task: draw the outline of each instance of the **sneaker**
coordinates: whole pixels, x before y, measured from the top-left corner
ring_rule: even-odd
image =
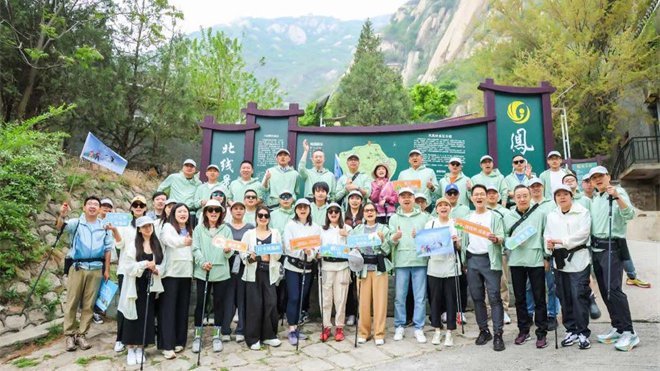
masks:
[[[461,312],[463,313],[457,313],[457,324],[467,324],[466,316],[465,312]]]
[[[512,321],[510,317],[507,312],[504,312],[503,315],[503,319],[505,324],[511,324]]]
[[[177,358],[176,353],[172,350],[165,350],[161,352],[164,358],[169,360]]]
[[[496,351],[501,351],[505,350],[505,345],[501,333],[496,333],[494,337],[493,344],[493,349]]]
[[[366,338],[358,337],[357,339],[357,343],[359,344],[363,344],[367,342],[367,339]]]
[[[447,347],[450,347],[454,345],[453,338],[451,330],[449,330],[446,332],[444,345]]]
[[[615,344],[615,349],[622,351],[629,351],[639,344],[640,341],[638,336],[629,331],[624,331],[623,333]]]
[[[342,327],[338,327],[336,330],[335,335],[335,341],[339,342],[344,340],[345,339],[345,335]]]
[[[221,341],[224,342],[230,342],[231,340],[231,336],[229,335],[222,335],[221,337]]]
[[[136,348],[135,351],[136,363],[138,364],[147,363],[147,361],[146,357],[143,352],[143,349],[139,348]]]
[[[298,344],[298,340],[297,331],[293,330],[295,331],[289,331],[288,336],[288,340],[290,344],[290,345],[294,346]]]
[[[404,327],[398,327],[395,329],[395,333],[393,338],[395,342],[396,341],[399,341],[403,339],[404,337],[404,331],[405,333]]]
[[[223,349],[223,343],[220,338],[216,337],[214,337],[213,340],[213,345],[212,343],[213,351],[216,352],[221,352]]]
[[[307,335],[299,331],[298,331],[297,335],[300,340],[306,340],[308,339]]]
[[[321,342],[326,342],[331,336],[332,335],[330,327],[324,327],[321,332],[320,337]]]
[[[261,344],[259,341],[250,346],[250,349],[256,351],[262,350],[261,349]]]
[[[355,324],[356,317],[353,315],[349,315],[346,320],[346,326],[354,326]]]
[[[546,336],[542,336],[542,337],[537,338],[536,344],[536,348],[539,349],[541,349],[547,347],[548,344],[547,343]]]
[[[599,343],[610,344],[617,342],[621,335],[615,328],[611,328],[608,333],[600,335],[597,336],[598,341]]]
[[[127,354],[127,365],[129,366],[133,366],[137,365],[137,360],[136,353],[134,348],[129,348]]]
[[[426,343],[427,341],[426,337],[422,329],[416,329],[414,333],[416,339],[418,343]]]
[[[493,338],[489,330],[481,330],[478,337],[475,342],[476,345],[483,345],[485,344]]]
[[[120,353],[118,352],[122,352],[125,348],[124,344],[120,341],[116,341],[114,348],[114,351]]]
[[[97,324],[103,324],[104,322],[102,315],[101,315],[97,313],[93,313],[93,322]]]
[[[589,304],[590,318],[593,320],[597,319],[601,317],[601,312],[596,302],[596,298],[594,294],[592,293],[590,297],[590,306]]]
[[[174,351],[175,353],[179,353],[183,351],[185,347],[178,345],[176,347],[175,345]]]
[[[241,343],[241,342],[245,341],[245,339],[244,335],[240,334],[236,334],[235,336],[235,340],[237,343]]]
[[[91,348],[91,346],[86,339],[85,335],[78,335],[76,338],[76,342],[78,346],[81,350],[86,350]]]
[[[447,321],[447,316],[446,312],[443,312],[441,315],[441,321],[442,323],[446,323]]]
[[[563,340],[561,342],[562,347],[566,347],[571,346],[578,340],[578,335],[568,332],[565,336]]]
[[[558,324],[556,318],[557,317],[548,317],[548,331],[553,331],[557,328]]]
[[[528,333],[519,332],[518,336],[515,338],[514,343],[514,344],[519,345],[521,345],[531,338],[530,334]]]
[[[279,347],[282,343],[278,338],[274,338],[272,339],[268,339],[263,341],[263,344],[273,347]]]
[[[65,342],[67,351],[75,351],[77,348],[74,336],[67,336]]]
[[[579,349],[583,350],[588,349],[591,347],[589,339],[585,336],[581,334],[578,336],[579,348]]]
[[[385,343],[384,339],[375,339],[375,342],[376,346],[381,346],[385,344]]]
[[[431,343],[435,345],[439,345],[441,342],[441,337],[442,337],[440,329],[436,329],[436,330],[432,339]]]
[[[201,337],[197,337],[197,336],[193,339],[192,346],[192,351],[193,353],[197,353],[200,352],[201,348]]]
[[[626,283],[627,285],[636,286],[642,288],[650,288],[651,286],[651,284],[650,283],[645,281],[638,278],[630,279],[632,278],[627,278]]]

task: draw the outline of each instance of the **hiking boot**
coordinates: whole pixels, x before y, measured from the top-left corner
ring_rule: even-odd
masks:
[[[320,336],[320,340],[323,342],[326,342],[331,336],[332,335],[330,327],[324,327],[322,331]]]
[[[74,336],[67,336],[65,342],[67,351],[75,351],[77,348],[75,338]]]
[[[192,351],[193,353],[197,353],[200,352],[201,348],[201,337],[196,336],[193,340],[192,345]]]
[[[502,335],[501,333],[496,333],[498,334],[495,334],[493,342],[493,349],[496,351],[501,351],[505,350],[505,346]]]
[[[556,318],[557,317],[548,317],[548,331],[553,331],[557,328],[558,324]]]
[[[183,351],[185,347],[178,345],[176,347],[175,345],[174,351],[175,353],[179,353]]]
[[[487,330],[480,330],[479,336],[478,337],[475,342],[476,345],[484,345],[493,339],[492,335],[489,330],[485,329]]]
[[[578,340],[578,335],[568,332],[565,336],[563,340],[561,342],[562,347],[566,347],[571,346]]]
[[[589,339],[585,336],[581,334],[578,337],[578,341],[579,349],[583,350],[588,349],[591,347]]]
[[[528,333],[526,333],[520,332],[514,341],[514,344],[519,345],[521,345],[531,338],[530,334]]]
[[[626,280],[626,284],[628,285],[635,286],[642,288],[650,288],[651,286],[651,284],[650,283],[645,281],[638,278],[634,278],[634,279],[629,278]]]
[[[611,344],[617,342],[621,335],[615,328],[611,328],[608,333],[600,335],[597,336],[598,342],[606,344]]]
[[[76,338],[76,342],[78,346],[81,350],[86,350],[91,348],[91,346],[86,339],[85,335],[78,335]]]
[[[543,337],[538,337],[536,343],[536,347],[537,349],[541,349],[547,347],[548,344],[547,343],[546,336],[541,336]]]
[[[629,351],[639,344],[640,341],[638,336],[629,331],[624,331],[623,333],[615,344],[615,349],[622,351]]]
[[[141,348],[136,348],[135,350],[136,364],[140,364],[145,363],[146,365],[147,360],[145,354],[144,356],[143,349]]]
[[[596,298],[594,294],[592,293],[590,297],[590,306],[589,304],[590,318],[593,320],[597,319],[601,317],[601,312],[596,302]]]
[[[273,347],[279,347],[282,343],[278,338],[275,338],[271,339],[267,339],[263,341],[264,344]]]
[[[339,342],[344,340],[345,338],[344,332],[342,327],[338,327],[336,330],[335,335],[335,341]]]

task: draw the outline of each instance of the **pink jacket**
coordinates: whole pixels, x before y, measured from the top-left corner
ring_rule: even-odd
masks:
[[[398,201],[398,197],[392,183],[389,179],[385,179],[386,183],[382,186],[378,186],[378,180],[373,181],[371,185],[371,194],[370,199],[376,206],[377,211],[379,215],[391,215],[396,211],[395,205]],[[385,208],[380,205],[380,202],[385,200],[386,204]]]

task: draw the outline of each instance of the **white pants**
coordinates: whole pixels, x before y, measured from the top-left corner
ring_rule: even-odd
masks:
[[[338,271],[322,271],[322,295],[323,303],[322,307],[323,315],[323,327],[332,327],[331,317],[334,302],[335,309],[335,325],[338,327],[343,327],[345,323],[345,312],[350,280],[350,270],[348,268]]]

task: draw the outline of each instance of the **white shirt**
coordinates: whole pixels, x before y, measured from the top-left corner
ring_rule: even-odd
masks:
[[[483,237],[473,235],[469,233],[469,241],[467,251],[473,254],[487,254],[488,250],[489,240]],[[492,215],[490,211],[486,211],[485,213],[481,214],[475,212],[469,217],[469,221],[488,228],[491,229],[491,223]]]
[[[563,181],[563,178],[566,173],[562,172],[561,170],[555,171],[550,170],[550,183],[551,188],[550,191],[552,192],[559,186],[563,184],[562,179]]]
[[[434,277],[443,278],[459,276],[461,274],[460,269],[457,265],[457,258],[455,253],[450,255],[434,255],[429,258],[427,270],[427,275]],[[448,226],[452,237],[457,235],[457,232],[455,228],[455,222],[453,219],[449,219],[448,223],[442,223],[439,219],[435,218],[427,222],[424,229],[433,229]]]
[[[591,222],[591,216],[589,211],[581,205],[574,202],[570,210],[565,215],[559,207],[554,208],[547,216],[546,224],[544,232],[544,240],[555,239],[563,240],[561,245],[555,245],[555,249],[564,248],[570,251],[579,246],[587,244],[590,238]],[[567,272],[582,272],[591,262],[590,253],[588,249],[583,249],[574,253],[570,262],[566,259],[564,268],[560,271]],[[546,246],[546,253],[551,253],[547,248],[547,244],[543,244]]]

